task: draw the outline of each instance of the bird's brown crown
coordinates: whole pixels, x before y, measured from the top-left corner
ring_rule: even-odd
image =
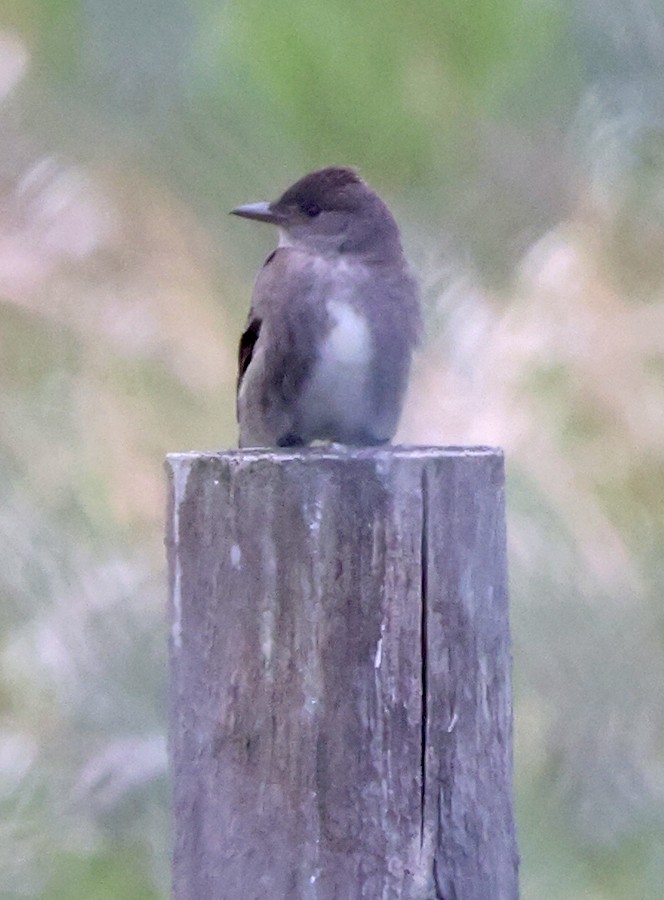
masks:
[[[310,173],[302,178],[289,188],[285,192],[277,201],[278,205],[303,207],[309,204],[315,204],[322,208],[335,207],[348,193],[348,189],[356,185],[365,185],[359,175],[352,168],[338,167],[330,167]]]

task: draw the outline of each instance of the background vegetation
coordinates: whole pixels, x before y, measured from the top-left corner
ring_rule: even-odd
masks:
[[[403,226],[410,257],[422,277],[429,330],[401,431],[406,441],[502,443],[509,461],[510,546],[515,652],[518,805],[525,900],[657,900],[664,884],[664,625],[661,600],[664,583],[664,12],[657,0],[474,0],[386,0],[378,7],[348,0],[260,2],[253,0],[5,0],[0,11],[0,390],[0,895],[4,898],[106,900],[166,897],[168,881],[168,818],[165,739],[165,592],[162,536],[164,501],[163,455],[170,450],[232,446],[235,346],[247,307],[253,273],[274,239],[268,230],[227,218],[226,211],[241,202],[272,197],[309,169],[331,163],[354,164],[391,202]]]

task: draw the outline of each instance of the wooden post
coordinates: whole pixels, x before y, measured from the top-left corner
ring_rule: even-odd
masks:
[[[517,857],[512,802],[512,733],[502,451],[490,448],[420,448],[348,449],[334,446],[292,451],[242,451],[170,455],[171,496],[168,540],[171,588],[171,748],[174,795],[173,897],[177,900],[512,900],[517,897]]]

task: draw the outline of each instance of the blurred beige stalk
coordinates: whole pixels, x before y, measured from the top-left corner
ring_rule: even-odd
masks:
[[[527,472],[570,530],[596,584],[629,602],[641,595],[640,579],[623,536],[599,495],[602,484],[629,476],[629,469],[664,446],[664,408],[659,377],[646,365],[649,357],[664,356],[664,309],[630,301],[612,285],[592,240],[593,230],[582,223],[567,223],[538,240],[523,261],[513,297],[493,296],[468,277],[457,278],[439,299],[448,323],[441,334],[425,351],[415,378],[402,431],[412,441],[430,443],[496,443],[504,445],[509,463]],[[514,551],[526,555],[532,534],[515,526],[511,533]],[[553,402],[559,414],[551,415]]]
[[[29,55],[24,41],[15,33],[6,31],[0,31],[0,103],[6,98],[22,80],[28,70]]]
[[[74,341],[77,347],[75,371],[70,370],[72,360],[62,348],[61,370],[73,377],[73,390],[68,400],[76,414],[77,436],[71,435],[77,449],[64,448],[57,465],[53,465],[52,442],[37,435],[28,409],[18,404],[7,427],[14,454],[24,460],[30,478],[45,489],[74,481],[84,459],[98,466],[102,448],[104,477],[109,476],[113,509],[120,521],[148,520],[158,524],[163,512],[163,489],[160,462],[178,425],[156,410],[161,396],[144,392],[136,366],[152,367],[194,397],[219,397],[219,423],[210,422],[210,444],[221,431],[223,387],[231,388],[235,376],[234,325],[229,325],[215,278],[220,263],[209,236],[191,211],[143,174],[116,164],[89,170],[38,150],[36,143],[10,124],[3,133],[4,170],[0,179],[0,298],[48,339],[57,357],[58,348]],[[18,85],[29,64],[28,50],[17,38],[0,34],[0,115],[5,96]],[[231,265],[222,290],[240,294]]]

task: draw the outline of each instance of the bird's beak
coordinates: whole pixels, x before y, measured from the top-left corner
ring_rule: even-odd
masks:
[[[269,202],[259,202],[240,206],[232,210],[231,214],[258,221],[275,224],[279,224],[282,218],[278,213],[273,210]]]

